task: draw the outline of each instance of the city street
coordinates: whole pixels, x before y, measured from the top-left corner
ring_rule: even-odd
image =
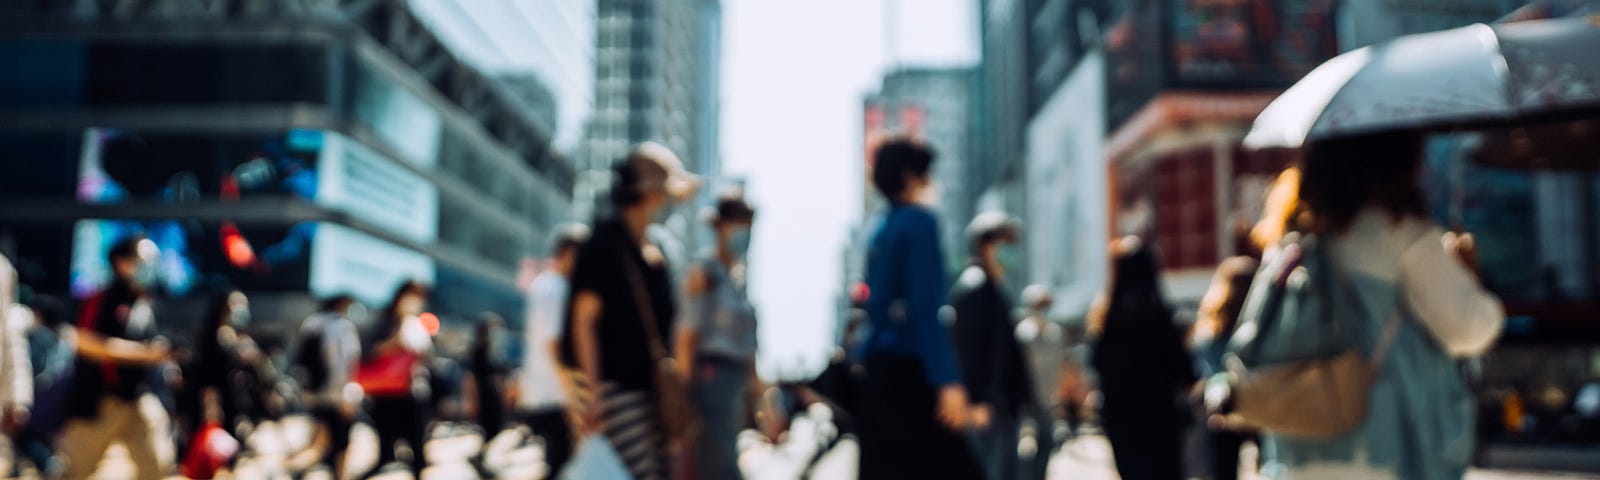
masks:
[[[250,439],[259,453],[241,463],[236,475],[242,479],[286,478],[281,467],[286,452],[305,443],[310,431],[310,423],[306,417],[290,417],[281,424],[267,424]],[[1102,435],[1085,435],[1065,445],[1052,460],[1049,478],[1063,480],[1117,480],[1109,444]],[[436,437],[427,447],[432,466],[424,472],[423,479],[448,479],[471,478],[477,475],[468,461],[484,442],[476,433],[451,434],[447,426],[436,430]],[[541,448],[532,443],[524,444],[519,433],[512,431],[497,437],[487,450],[487,463],[498,471],[499,478],[514,479],[545,478]],[[795,473],[805,468],[791,456],[768,452],[755,459],[747,448],[747,477],[753,480],[798,478]],[[811,474],[818,479],[853,479],[856,456],[854,442],[845,440],[818,461]],[[1475,469],[1466,476],[1467,480],[1509,480],[1514,479],[1559,480],[1600,479],[1600,473],[1589,474],[1502,469]],[[362,424],[354,431],[351,464],[352,472],[369,468],[376,459],[376,437],[370,428]],[[114,450],[98,478],[106,479],[127,478],[129,465],[120,458],[122,452]],[[377,477],[384,480],[402,480],[410,477],[400,469]],[[316,473],[305,478],[329,478],[324,473]],[[1255,458],[1253,449],[1246,449],[1246,459]],[[1240,478],[1254,480],[1259,478],[1247,472]],[[804,439],[790,439],[802,443]]]

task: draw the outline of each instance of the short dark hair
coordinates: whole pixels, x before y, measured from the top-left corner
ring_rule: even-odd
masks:
[[[756,213],[753,207],[739,194],[726,194],[719,197],[708,222],[714,225],[725,222],[753,222]]]
[[[905,179],[908,174],[923,176],[927,174],[937,154],[929,147],[911,139],[903,138],[889,141],[878,148],[874,154],[874,165],[872,171],[872,181],[876,189],[893,203],[905,192],[906,186]]]
[[[134,234],[126,237],[115,243],[108,252],[107,257],[108,261],[114,263],[120,260],[133,259],[139,257],[139,244],[147,238],[139,234]]]
[[[1316,233],[1337,234],[1346,230],[1362,210],[1370,206],[1379,207],[1395,217],[1426,214],[1426,205],[1416,181],[1423,151],[1423,135],[1412,132],[1371,134],[1318,141],[1310,145],[1301,163],[1299,205],[1309,214],[1310,224],[1302,226]]]
[[[321,302],[318,312],[331,312],[343,310],[354,304],[356,301],[353,296],[346,294],[340,294],[325,299]]]

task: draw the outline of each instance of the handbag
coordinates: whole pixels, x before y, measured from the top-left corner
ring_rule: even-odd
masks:
[[[655,367],[653,373],[658,413],[665,436],[671,441],[687,443],[698,434],[698,419],[689,395],[688,384],[667,353],[648,291],[638,267],[631,259],[630,252],[623,251],[626,273],[633,295],[635,305],[648,340],[651,357]]]
[[[360,362],[354,375],[354,381],[361,386],[367,395],[376,396],[400,396],[410,394],[415,364],[420,357],[416,353],[403,349],[397,352]]]
[[[1329,261],[1310,238],[1291,237],[1278,257],[1262,268],[1247,298],[1240,329],[1226,359],[1227,380],[1231,395],[1232,411],[1222,415],[1225,426],[1235,429],[1258,429],[1285,436],[1318,439],[1336,437],[1352,430],[1365,421],[1370,401],[1371,389],[1398,330],[1402,317],[1402,307],[1397,307],[1390,316],[1369,356],[1347,341],[1344,329],[1335,311],[1340,300],[1355,306],[1355,297],[1337,295],[1335,291],[1352,292],[1348,284],[1341,284],[1336,265]],[[1286,359],[1263,359],[1263,345],[1276,335],[1293,349],[1311,349],[1314,353]],[[1330,348],[1319,349],[1307,339],[1320,338],[1330,328],[1336,343]],[[1250,356],[1254,364],[1247,365],[1241,354]],[[1290,330],[1312,328],[1310,333]]]
[[[231,462],[240,449],[240,443],[229,434],[217,422],[207,422],[192,440],[184,459],[182,473],[185,477],[197,479],[212,479]]]
[[[593,434],[584,438],[577,447],[576,454],[561,471],[551,477],[560,480],[632,480],[632,474],[609,441],[603,435]]]

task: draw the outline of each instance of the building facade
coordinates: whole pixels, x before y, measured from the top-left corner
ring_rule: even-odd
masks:
[[[349,293],[376,309],[407,278],[435,285],[432,307],[444,319],[467,319],[484,310],[517,319],[522,303],[515,276],[520,261],[540,247],[552,226],[568,218],[575,169],[550,147],[552,132],[542,127],[493,79],[462,63],[406,6],[384,2],[240,2],[238,10],[220,10],[179,2],[153,2],[134,7],[62,4],[0,10],[0,64],[0,143],[6,172],[0,230],[29,282],[39,290],[83,297],[109,281],[105,250],[123,236],[142,232],[163,248],[163,305],[179,319],[196,317],[209,292],[230,284],[251,293],[260,329],[281,333],[305,316],[320,297]]]
[[[645,141],[661,142],[680,156],[689,170],[707,176],[700,201],[681,207],[666,224],[660,236],[664,246],[679,256],[691,254],[700,247],[706,234],[696,218],[698,212],[721,187],[716,176],[721,172],[719,148],[721,7],[720,0],[598,0],[597,15],[595,113],[589,134],[588,153],[578,191],[579,218],[606,212],[605,194],[611,182],[610,164],[625,155],[632,144]]]

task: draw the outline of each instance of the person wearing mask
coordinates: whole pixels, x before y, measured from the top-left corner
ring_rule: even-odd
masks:
[[[1239,256],[1225,260],[1220,264],[1212,282],[1200,305],[1197,321],[1192,329],[1191,342],[1202,379],[1226,372],[1224,360],[1228,344],[1238,324],[1238,319],[1260,262],[1251,257]],[[1239,471],[1240,451],[1244,442],[1252,436],[1247,433],[1207,420],[1207,432],[1213,480],[1237,480]]]
[[[559,228],[552,243],[552,265],[537,276],[529,289],[525,316],[523,358],[517,386],[516,405],[521,422],[543,441],[546,466],[552,475],[563,470],[573,451],[572,433],[564,406],[569,391],[558,368],[560,345],[570,290],[569,279],[573,274],[578,252],[590,236],[589,227],[579,224],[570,224]]]
[[[1364,339],[1372,346],[1397,312],[1401,318],[1371,389],[1367,417],[1353,431],[1331,439],[1306,439],[1263,433],[1264,477],[1276,479],[1319,478],[1362,478],[1445,479],[1463,477],[1473,450],[1473,399],[1459,371],[1457,359],[1483,354],[1499,336],[1505,319],[1502,303],[1482,286],[1476,273],[1477,250],[1472,235],[1448,232],[1429,219],[1418,181],[1424,149],[1422,135],[1411,133],[1382,133],[1313,142],[1301,160],[1297,225],[1326,244],[1329,263],[1336,266],[1365,314]]]
[[[428,289],[418,281],[408,281],[398,287],[389,305],[378,319],[378,335],[370,348],[363,347],[366,358],[358,367],[358,376],[363,389],[370,399],[370,414],[378,437],[379,459],[371,474],[376,474],[386,465],[395,461],[398,442],[404,440],[410,451],[409,467],[412,475],[419,478],[426,465],[425,447],[427,420],[424,410],[429,399],[424,361],[432,346],[431,334],[420,320],[427,303]]]
[[[1067,373],[1069,348],[1065,328],[1047,318],[1053,301],[1049,288],[1043,285],[1031,285],[1023,289],[1021,300],[1027,312],[1014,329],[1013,335],[1021,347],[1033,388],[1031,397],[1023,414],[1027,417],[1020,427],[1019,453],[1024,457],[1019,478],[1034,479],[1045,479],[1049,461],[1062,441],[1055,435],[1057,407],[1063,403],[1060,395],[1063,376]]]
[[[33,369],[30,360],[27,333],[35,318],[33,311],[19,301],[20,287],[16,270],[4,255],[0,255],[0,429],[15,444],[29,421],[34,397]]]
[[[646,235],[648,227],[674,204],[689,201],[699,186],[699,179],[685,170],[677,156],[663,145],[648,142],[637,146],[613,167],[615,181],[610,194],[617,215],[597,222],[592,236],[579,251],[572,278],[568,322],[563,339],[563,360],[577,369],[577,383],[595,387],[596,395],[579,395],[583,432],[605,435],[637,480],[656,480],[669,478],[669,444],[658,399],[661,395],[679,395],[684,392],[657,392],[656,376],[666,348],[664,334],[672,331],[676,309],[668,266],[661,248]]]
[[[939,317],[947,291],[937,215],[929,207],[936,197],[929,171],[936,154],[928,147],[909,138],[889,141],[876,150],[872,182],[890,205],[877,221],[869,245],[865,279],[870,292],[866,307],[870,332],[858,354],[867,369],[858,417],[861,455],[860,478],[868,480],[887,478],[983,478],[983,470],[960,432],[969,427],[969,407],[951,336]]]
[[[990,479],[1015,479],[1019,472],[1018,442],[1019,420],[1032,402],[1033,386],[1014,331],[1013,310],[1004,277],[1014,261],[1014,244],[1021,234],[1015,218],[1000,212],[986,212],[975,217],[967,228],[972,257],[969,265],[959,276],[951,291],[949,303],[954,312],[953,332],[954,343],[971,409],[972,426],[975,430],[971,437]]]
[[[746,262],[755,212],[738,193],[722,196],[707,217],[716,237],[716,249],[689,267],[685,276],[683,306],[679,317],[675,351],[680,370],[691,373],[690,384],[702,430],[692,451],[697,479],[741,479],[736,440],[747,419],[746,406],[764,389],[755,369],[757,342],[757,319],[755,309],[748,299]]]
[[[194,362],[184,376],[186,386],[198,411],[189,427],[192,434],[212,423],[220,424],[224,430],[239,439],[246,430],[247,414],[243,409],[250,403],[245,397],[254,394],[254,389],[240,383],[247,376],[244,372],[263,358],[238,331],[249,322],[248,298],[240,290],[228,289],[213,299],[199,336]]]
[[[1100,299],[1091,318],[1091,330],[1098,335],[1094,347],[1092,362],[1098,372],[1103,399],[1102,424],[1112,448],[1116,466],[1121,477],[1128,480],[1176,480],[1184,478],[1182,438],[1190,417],[1182,399],[1196,379],[1179,327],[1174,322],[1174,314],[1162,292],[1156,253],[1135,236],[1116,241],[1113,247],[1113,268],[1110,292]]]
[[[298,333],[299,345],[292,369],[302,390],[302,396],[318,426],[311,447],[314,463],[330,470],[335,478],[343,478],[351,431],[357,418],[364,395],[360,386],[353,380],[361,355],[360,331],[351,317],[351,311],[365,311],[353,298],[347,295],[338,295],[323,301],[318,311],[304,320]]]
[[[81,306],[76,335],[77,356],[70,403],[70,418],[63,429],[60,447],[66,461],[63,479],[84,479],[93,475],[110,444],[120,442],[127,450],[138,479],[158,479],[171,468],[158,455],[153,433],[156,429],[155,420],[143,414],[139,408],[140,398],[150,391],[152,370],[169,359],[169,348],[154,340],[156,321],[149,296],[157,284],[159,248],[143,236],[133,236],[118,242],[110,249],[108,257],[114,277],[106,289],[86,299]]]

